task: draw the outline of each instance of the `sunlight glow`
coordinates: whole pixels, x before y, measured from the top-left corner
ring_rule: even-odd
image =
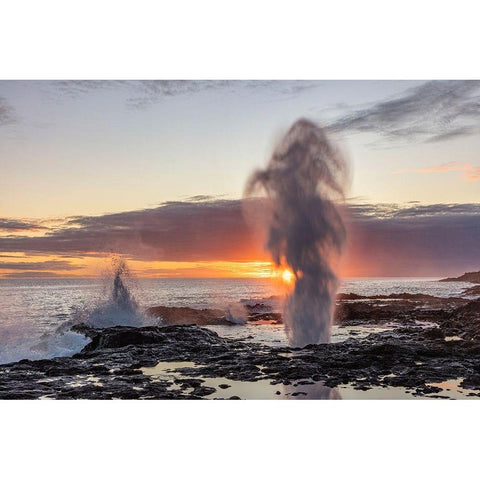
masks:
[[[286,287],[289,291],[295,282],[295,275],[293,271],[288,267],[282,266],[276,267],[272,265],[271,271],[270,272],[270,276],[273,280],[277,282],[282,289]]]
[[[292,283],[293,282],[295,277],[294,273],[290,270],[288,269],[284,269],[281,274],[281,277],[284,282],[288,284]]]

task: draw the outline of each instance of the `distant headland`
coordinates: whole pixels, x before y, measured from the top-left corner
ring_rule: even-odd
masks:
[[[458,277],[452,278],[447,278],[439,280],[439,281],[444,282],[463,282],[476,283],[480,284],[480,271],[476,272],[467,272],[462,275]]]

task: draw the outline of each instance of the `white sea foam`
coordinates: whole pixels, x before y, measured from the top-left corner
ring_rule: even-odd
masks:
[[[115,324],[138,326],[156,323],[156,319],[144,315],[142,307],[126,313],[112,306],[112,274],[104,285],[100,280],[82,279],[48,279],[43,280],[7,279],[0,280],[0,363],[7,363],[27,358],[31,360],[78,353],[89,341],[85,336],[69,331],[71,324],[85,322],[92,326],[111,326]],[[249,279],[138,279],[138,286],[127,278],[125,282],[138,301],[139,305],[151,306],[160,305],[200,308],[220,308],[240,302],[245,305],[268,304],[275,311],[281,311],[281,299],[273,284],[267,280]],[[438,282],[431,278],[394,278],[382,279],[362,278],[343,280],[340,291],[346,293],[351,292],[363,295],[401,293],[424,293],[443,297],[458,296],[472,284],[457,282]],[[285,337],[282,325],[253,325],[247,324],[238,328],[223,327],[217,333],[235,338],[251,335],[255,337],[252,341],[266,342],[271,341],[273,346],[283,344]],[[333,329],[333,342],[339,334]],[[234,310],[232,318],[238,318]]]
[[[243,325],[246,323],[247,317],[247,312],[244,306],[240,303],[232,303],[225,309],[226,315],[226,320],[232,324]]]
[[[47,359],[64,356],[71,356],[81,351],[91,340],[82,334],[68,330],[63,332],[45,333],[42,334],[31,329],[19,327],[13,328],[4,328],[0,329],[0,364],[15,362],[24,359],[34,360]]]
[[[113,283],[109,296],[106,300],[97,300],[91,307],[83,306],[73,306],[70,318],[61,315],[62,323],[43,332],[38,325],[22,322],[0,329],[0,363],[8,363],[26,359],[32,360],[53,358],[59,356],[70,356],[81,351],[91,340],[85,336],[71,330],[72,325],[83,323],[95,328],[104,328],[116,326],[128,326],[139,327],[149,325],[158,324],[158,320],[141,312],[135,299],[127,285],[126,280],[129,276],[128,268],[123,260],[115,259],[113,263],[114,267]]]

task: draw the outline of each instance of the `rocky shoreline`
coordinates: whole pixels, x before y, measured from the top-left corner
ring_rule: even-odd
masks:
[[[349,295],[340,298],[335,321],[341,325],[389,325],[390,329],[361,338],[352,336],[343,342],[308,346],[303,348],[273,347],[261,344],[223,338],[211,330],[195,325],[172,325],[135,328],[131,327],[92,328],[82,324],[71,328],[92,340],[80,353],[73,356],[34,361],[26,360],[0,366],[0,399],[32,399],[45,398],[68,399],[186,399],[215,398],[221,392],[221,398],[240,398],[236,395],[226,396],[231,382],[256,382],[260,385],[289,387],[291,398],[307,397],[306,388],[315,384],[330,388],[347,385],[360,392],[375,388],[400,387],[415,396],[442,397],[442,388],[431,385],[459,378],[459,386],[470,390],[469,396],[480,396],[480,311],[480,299],[442,298],[404,294],[396,296],[369,298]],[[171,362],[172,375],[154,375],[145,373],[161,362]],[[251,322],[259,321],[258,316],[271,314],[251,313]],[[224,382],[213,387],[209,379],[220,379]],[[281,318],[276,313],[271,321],[280,322]]]
[[[442,282],[465,282],[477,284],[480,284],[480,271],[476,271],[478,272],[467,272],[462,275],[458,277],[453,277],[445,278],[438,281]]]

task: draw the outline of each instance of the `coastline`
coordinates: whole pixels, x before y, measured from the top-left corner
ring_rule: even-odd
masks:
[[[0,398],[87,398],[190,399],[213,398],[342,398],[393,398],[477,398],[480,394],[480,337],[476,334],[480,321],[480,300],[404,294],[373,298],[348,295],[340,296],[335,323],[349,334],[345,340],[336,343],[312,345],[301,348],[268,345],[245,339],[223,338],[210,329],[193,325],[93,328],[82,324],[71,327],[73,331],[92,339],[81,351],[73,356],[34,361],[26,360],[0,366],[2,381]],[[254,305],[248,321],[251,325],[272,313],[253,313]],[[356,328],[382,327],[380,331],[359,336]],[[190,362],[188,366],[178,366],[175,362]],[[277,316],[273,324],[282,324]],[[242,328],[234,325],[225,328]]]

